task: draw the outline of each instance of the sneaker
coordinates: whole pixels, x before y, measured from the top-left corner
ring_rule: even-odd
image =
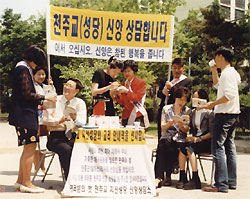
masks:
[[[200,189],[201,189],[201,183],[199,177],[198,180],[195,181],[194,179],[191,179],[188,183],[184,184],[184,190]]]

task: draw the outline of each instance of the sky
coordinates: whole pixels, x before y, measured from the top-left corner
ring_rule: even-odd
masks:
[[[5,9],[7,8],[11,8],[13,9],[13,13],[22,15],[22,20],[26,20],[27,19],[32,15],[38,16],[38,13],[40,13],[44,15],[46,12],[47,7],[49,6],[49,1],[51,0],[0,0],[0,15],[3,15]]]

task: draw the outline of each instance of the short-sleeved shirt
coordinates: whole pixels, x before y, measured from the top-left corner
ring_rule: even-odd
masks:
[[[103,71],[104,70],[96,70],[92,78],[92,83],[98,83],[98,88],[102,88],[107,86],[110,85],[110,82],[114,82],[116,80],[114,79]],[[106,102],[106,106],[105,115],[108,116],[115,116],[115,111],[112,98],[111,97],[109,91],[106,91],[106,92],[102,94],[105,98],[109,99],[111,101]]]
[[[168,139],[166,140],[171,141],[175,135],[179,132],[179,136],[181,140],[182,136],[183,138],[187,135],[177,130],[176,127],[172,126],[171,126],[166,130],[165,130],[163,135],[162,135],[160,139]],[[172,120],[171,114],[174,115],[174,104],[170,104],[172,105],[165,105],[163,108],[161,117],[161,121],[163,121],[167,122],[171,120]],[[186,106],[184,106],[181,111],[178,115],[180,116],[185,115],[191,115],[191,109]]]

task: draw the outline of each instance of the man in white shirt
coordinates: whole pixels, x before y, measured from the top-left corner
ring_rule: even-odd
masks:
[[[236,164],[236,149],[234,141],[235,133],[235,129],[240,111],[239,97],[238,86],[241,81],[240,75],[230,64],[233,58],[233,51],[230,49],[224,47],[220,47],[215,54],[215,65],[211,67],[213,82],[217,91],[217,98],[215,102],[210,102],[206,108],[211,109],[215,107],[214,111],[215,115],[214,124],[214,133],[212,139],[212,151],[214,156],[215,162],[215,182],[214,186],[210,187],[204,187],[202,190],[212,192],[222,192],[227,193],[229,188],[235,190],[237,185]],[[221,74],[219,79],[217,68],[221,68]]]
[[[86,106],[85,102],[82,99],[75,97],[82,87],[82,85],[80,81],[76,79],[70,79],[65,83],[63,90],[63,95],[57,96],[56,109],[54,113],[50,113],[49,117],[47,119],[43,119],[44,124],[47,125],[48,129],[50,133],[47,144],[47,148],[52,151],[58,153],[61,165],[64,171],[65,177],[67,179],[69,171],[71,155],[76,134],[72,133],[78,125],[86,125],[86,119],[87,115]]]

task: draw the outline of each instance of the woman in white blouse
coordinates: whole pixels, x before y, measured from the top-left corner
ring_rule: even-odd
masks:
[[[196,154],[203,153],[211,153],[211,138],[212,136],[214,115],[213,111],[196,107],[192,110],[190,126],[190,133],[193,136],[188,136],[185,143],[180,146],[179,158],[180,174],[180,179],[175,188],[188,190],[193,189],[201,189],[201,184],[200,179],[198,175],[197,162]],[[192,169],[192,178],[188,183],[187,180],[185,170],[186,156],[188,156]],[[203,89],[198,89],[200,90],[195,91],[192,97],[202,99],[209,101],[207,92]]]

